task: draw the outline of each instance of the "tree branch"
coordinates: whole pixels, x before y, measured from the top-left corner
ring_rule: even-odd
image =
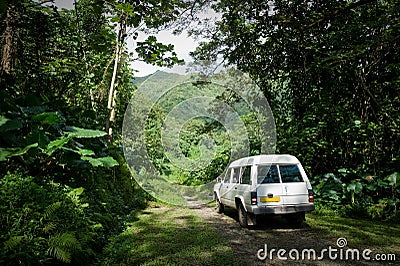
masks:
[[[374,2],[376,2],[376,0],[360,0],[360,1],[352,3],[347,6],[339,8],[334,11],[328,15],[327,15],[307,26],[303,27],[303,29],[308,29],[312,28],[317,25],[324,22],[334,18],[335,17],[341,13],[361,6],[370,4]]]

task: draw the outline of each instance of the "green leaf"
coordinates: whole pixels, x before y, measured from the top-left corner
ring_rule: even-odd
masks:
[[[338,169],[338,172],[341,173],[345,174],[349,171],[348,170],[344,168],[342,168]]]
[[[97,167],[102,166],[102,162],[97,159],[91,157],[83,156],[82,155],[81,159],[89,162],[93,167]]]
[[[358,193],[362,192],[362,184],[359,182],[353,182],[347,185],[347,191],[355,191],[353,192]]]
[[[334,200],[338,200],[339,198],[337,194],[335,193],[331,193],[327,195],[328,197],[329,198]]]
[[[355,183],[350,183],[352,184],[348,184],[347,187],[347,191],[354,191],[356,186]]]
[[[129,16],[132,16],[133,14],[134,9],[133,5],[132,5],[128,3],[123,3],[125,4],[119,4],[116,6],[118,9],[123,10],[123,13]]]
[[[111,18],[110,21],[112,23],[120,22],[120,18],[116,16],[115,16]]]
[[[10,154],[11,154],[17,149],[13,148],[15,149],[9,148],[10,149],[4,148],[0,148],[0,161],[6,161],[9,156],[10,158]]]
[[[78,147],[78,153],[83,156],[91,156],[95,155],[94,151],[92,150],[86,149],[82,149]]]
[[[109,156],[106,157],[96,158],[84,156],[82,156],[81,159],[89,162],[93,167],[97,167],[101,166],[103,167],[110,168],[119,165],[119,163],[113,158]]]
[[[82,156],[91,156],[95,155],[94,151],[93,150],[85,149],[84,149],[77,147],[77,151],[76,149],[72,149],[63,147],[63,149],[76,153]]]
[[[22,148],[0,148],[0,161],[6,161],[8,157],[20,156],[28,152],[31,148],[38,147],[38,143],[34,143]]]
[[[84,191],[84,188],[83,187],[79,187],[72,190],[72,191],[67,194],[72,197],[77,197],[81,195]]]
[[[356,183],[355,192],[357,193],[361,193],[362,191],[363,186],[361,186],[363,185],[359,182]]]
[[[26,137],[26,142],[29,143],[35,143],[37,142],[39,147],[43,149],[47,146],[50,141],[44,130],[37,129],[28,133],[28,134]]]
[[[378,180],[377,182],[378,186],[380,186],[386,188],[390,188],[391,186],[391,184],[390,184],[388,179],[384,180]]]
[[[106,156],[108,157],[102,157],[97,159],[101,161],[104,167],[109,168],[116,166],[120,165],[119,164],[115,159],[110,156]]]
[[[5,132],[14,130],[18,130],[18,129],[22,128],[22,125],[19,121],[15,120],[9,120],[4,122],[4,118],[2,121],[3,122],[0,127],[0,132]]]
[[[107,133],[103,131],[98,130],[86,129],[81,128],[77,127],[68,127],[69,132],[68,136],[76,138],[91,138],[102,137],[106,135],[107,135]]]
[[[32,118],[33,120],[41,122],[43,124],[53,125],[58,124],[62,121],[62,118],[58,112],[43,112],[45,113],[38,114],[33,116]]]
[[[354,123],[355,127],[358,127],[358,129],[361,125],[361,121],[359,120],[355,120]]]
[[[399,179],[398,181],[399,173],[397,172],[395,172],[390,175],[385,178],[389,181],[389,183],[390,185],[395,186],[399,186],[400,184]]]
[[[29,145],[24,148],[19,150],[19,151],[16,152],[9,156],[19,156],[24,154],[28,152],[31,148],[38,147],[38,143],[34,143],[34,144]]]
[[[6,122],[10,120],[10,119],[7,118],[3,116],[0,116],[0,127],[4,125]]]
[[[61,148],[66,144],[68,143],[71,138],[69,136],[67,137],[62,137],[53,141],[52,141],[47,145],[47,149],[44,152],[45,154],[50,155],[57,150]]]

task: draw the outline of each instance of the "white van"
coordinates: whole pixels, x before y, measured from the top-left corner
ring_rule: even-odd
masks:
[[[305,212],[311,211],[315,209],[313,191],[307,176],[300,162],[295,156],[289,155],[260,155],[238,159],[230,164],[225,174],[217,180],[217,184],[214,185],[214,197],[216,204],[216,208],[219,213],[223,212],[225,206],[238,209],[239,222],[242,227],[247,227],[250,222],[256,224],[256,216],[270,214],[283,215],[290,222],[297,225],[301,224],[305,219]]]

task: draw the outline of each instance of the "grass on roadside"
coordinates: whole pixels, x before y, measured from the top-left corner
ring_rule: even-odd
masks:
[[[376,253],[385,253],[387,254],[392,253],[396,254],[396,258],[400,258],[400,225],[392,223],[373,221],[360,218],[355,219],[337,216],[332,214],[315,213],[307,214],[307,222],[310,227],[321,231],[323,235],[328,235],[335,238],[341,237],[346,238],[348,245],[351,248],[371,249]]]
[[[150,208],[140,212],[137,221],[131,223],[129,227],[122,233],[114,238],[105,250],[105,260],[101,263],[104,265],[241,265],[243,264],[235,255],[231,248],[227,245],[225,240],[220,238],[214,228],[211,227],[203,222],[202,218],[198,217],[193,211],[185,208],[171,207],[161,207],[157,208]]]

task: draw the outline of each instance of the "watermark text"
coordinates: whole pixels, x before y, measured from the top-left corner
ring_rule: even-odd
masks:
[[[276,259],[284,261],[287,260],[314,260],[312,261],[328,259],[331,260],[354,261],[358,261],[362,260],[369,261],[396,261],[396,254],[373,254],[373,251],[370,249],[362,249],[364,250],[357,249],[345,248],[347,245],[347,240],[344,238],[338,238],[335,246],[328,246],[328,247],[318,251],[312,248],[300,249],[291,249],[289,250],[281,248],[280,249],[274,248],[268,249],[268,245],[266,243],[263,248],[259,249],[257,253],[257,258],[260,260],[264,260],[268,259],[271,260]]]

